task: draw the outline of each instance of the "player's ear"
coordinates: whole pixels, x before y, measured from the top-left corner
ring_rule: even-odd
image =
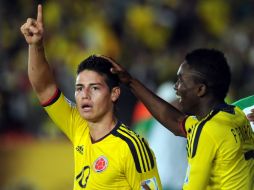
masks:
[[[117,101],[117,100],[119,97],[121,92],[120,87],[113,87],[111,91],[111,99],[113,102]]]
[[[205,95],[207,92],[207,86],[206,85],[201,83],[201,84],[198,85],[197,92],[197,96],[201,97]]]

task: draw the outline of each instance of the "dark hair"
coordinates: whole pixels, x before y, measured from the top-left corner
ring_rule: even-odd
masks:
[[[206,84],[208,88],[213,94],[217,99],[223,100],[226,96],[229,89],[230,84],[231,80],[231,74],[229,66],[226,59],[224,55],[221,51],[213,49],[208,49],[200,48],[202,49],[197,49],[187,54],[185,58],[187,64],[190,65],[191,69],[193,69],[198,72],[203,76],[201,80],[203,80],[202,82]]]
[[[94,55],[91,55],[80,63],[78,66],[77,70],[77,74],[85,70],[89,70],[94,71],[98,73],[106,78],[106,82],[110,90],[112,90],[112,88],[120,85],[120,83],[119,79],[117,75],[112,73],[110,70],[112,67],[112,66],[111,62],[107,59],[103,57]]]

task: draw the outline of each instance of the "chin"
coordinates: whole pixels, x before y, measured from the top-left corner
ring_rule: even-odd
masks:
[[[82,113],[81,115],[83,119],[87,120],[88,121],[92,121],[93,119],[94,118],[90,115]]]

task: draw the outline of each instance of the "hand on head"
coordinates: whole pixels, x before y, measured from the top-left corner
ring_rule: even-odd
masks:
[[[38,5],[37,14],[37,19],[29,18],[27,20],[21,27],[20,29],[22,34],[23,34],[27,43],[31,45],[34,44],[38,44],[42,43],[43,35],[44,31],[43,24],[42,5]]]
[[[112,58],[101,55],[99,56],[101,57],[108,60],[112,65],[113,67],[111,68],[111,72],[118,75],[120,81],[123,83],[128,85],[129,84],[131,79],[132,79],[132,76],[127,72],[125,68],[120,65],[114,60]]]

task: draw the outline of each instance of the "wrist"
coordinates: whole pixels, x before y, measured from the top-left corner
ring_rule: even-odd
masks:
[[[39,43],[29,44],[29,47],[34,49],[38,51],[43,51],[44,49],[44,47],[43,42],[41,42]]]

